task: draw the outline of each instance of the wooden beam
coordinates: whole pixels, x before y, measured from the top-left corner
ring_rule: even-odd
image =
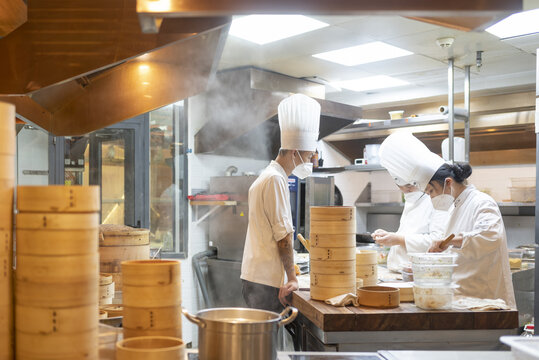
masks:
[[[0,37],[4,37],[23,24],[27,21],[27,6],[23,0],[0,0]]]

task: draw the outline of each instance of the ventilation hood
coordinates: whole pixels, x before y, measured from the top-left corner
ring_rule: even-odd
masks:
[[[217,74],[208,91],[189,100],[190,116],[193,116],[196,123],[205,123],[195,135],[195,153],[208,153],[264,159],[274,159],[280,147],[280,134],[277,115],[278,104],[291,93],[302,93],[316,99],[321,104],[320,134],[319,140],[352,123],[361,116],[361,108],[325,100],[325,89],[323,85],[252,67],[247,67],[223,71]]]

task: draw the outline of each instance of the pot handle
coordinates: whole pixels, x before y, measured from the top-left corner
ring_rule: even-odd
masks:
[[[186,309],[182,308],[182,312],[183,314],[187,319],[201,328],[205,328],[206,327],[206,323],[201,319],[194,315],[191,315]]]
[[[288,306],[279,315],[281,319],[278,325],[281,326],[286,325],[294,321],[298,314],[298,310],[294,307]],[[290,313],[290,315],[289,316],[285,318],[286,313]]]

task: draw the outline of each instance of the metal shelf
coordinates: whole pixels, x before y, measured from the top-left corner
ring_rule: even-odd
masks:
[[[198,225],[210,216],[216,212],[224,206],[236,206],[238,201],[222,201],[200,200],[190,200],[190,204],[195,207],[195,216],[196,220],[195,221],[196,225]],[[199,218],[198,215],[198,206],[213,206],[209,211]]]
[[[331,174],[336,173],[340,173],[346,171],[366,172],[377,171],[383,171],[387,170],[379,165],[350,165],[341,167],[314,168],[312,172],[321,173],[329,173]]]

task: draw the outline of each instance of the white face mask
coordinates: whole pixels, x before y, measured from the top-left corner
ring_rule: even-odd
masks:
[[[296,166],[296,165],[293,159],[293,162],[295,166],[294,171],[293,169],[292,174],[296,176],[300,179],[304,179],[312,174],[313,168],[313,164],[309,162],[310,163],[304,163],[302,159],[300,154],[300,159],[302,163]]]
[[[412,191],[414,192],[409,192],[404,194],[405,202],[414,203],[418,201],[421,197],[423,194],[423,192],[419,191]]]
[[[445,181],[444,184],[443,191],[441,195],[438,195],[431,199],[432,203],[433,206],[435,210],[448,211],[452,204],[454,203],[455,199],[452,195],[448,194],[445,194]]]

